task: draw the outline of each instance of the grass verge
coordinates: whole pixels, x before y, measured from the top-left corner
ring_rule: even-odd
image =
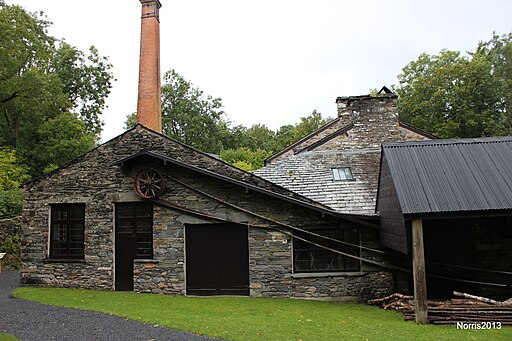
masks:
[[[5,333],[0,333],[0,341],[20,341],[19,339],[9,334]]]
[[[512,340],[512,327],[507,327],[497,330],[459,330],[454,326],[419,326],[412,322],[403,322],[403,316],[399,313],[359,304],[353,304],[282,299],[231,297],[203,298],[122,292],[115,292],[69,289],[21,287],[15,290],[14,296],[47,304],[99,311],[124,317],[134,320],[209,336],[233,340],[408,340]]]

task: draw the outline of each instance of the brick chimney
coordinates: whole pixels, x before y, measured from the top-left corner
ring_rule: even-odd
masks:
[[[141,28],[140,55],[138,92],[137,117],[137,122],[148,128],[161,133],[162,129],[161,122],[161,92],[160,69],[160,42],[159,19],[159,11],[161,4],[159,0],[140,0],[142,5]]]

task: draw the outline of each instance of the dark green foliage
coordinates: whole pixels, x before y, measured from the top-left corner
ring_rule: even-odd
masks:
[[[264,166],[264,160],[273,154],[272,153],[264,150],[260,149],[253,150],[246,147],[241,147],[236,149],[228,149],[221,151],[220,156],[221,159],[239,168],[247,171],[251,171],[255,170]]]
[[[105,101],[110,93],[113,77],[111,70],[112,66],[106,57],[100,56],[98,51],[94,46],[90,46],[88,55],[63,41],[61,41],[52,62],[52,69],[59,77],[63,85],[63,90],[68,96],[72,104],[71,111],[85,123],[86,131],[97,136],[101,133],[102,127],[100,116],[105,106]]]
[[[0,148],[0,216],[13,215],[21,214],[22,198],[22,190],[19,188],[21,184],[29,179],[27,172],[27,168],[19,162],[18,158],[14,150],[7,148]]]
[[[101,123],[99,116],[105,105],[105,100],[109,93],[112,79],[111,66],[107,59],[100,56],[93,46],[87,55],[63,41],[58,42],[54,37],[48,35],[49,22],[42,17],[42,13],[28,13],[20,7],[1,4],[0,9],[0,76],[0,145],[15,149],[32,176],[38,176],[51,165],[59,165],[91,149],[99,138]],[[61,118],[66,122],[60,123]]]
[[[321,114],[314,111],[308,116],[301,118],[301,122],[295,125],[288,125],[281,127],[278,131],[274,131],[263,124],[256,124],[248,128],[240,125],[232,127],[222,111],[222,99],[204,95],[202,91],[180,75],[173,69],[164,74],[164,83],[162,87],[162,130],[164,134],[181,142],[207,153],[220,154],[221,159],[238,167],[245,170],[254,170],[263,166],[264,159],[317,129],[329,120],[321,118]],[[136,123],[136,112],[127,116],[125,124],[126,129],[134,127]]]
[[[399,78],[399,84],[395,89],[399,96],[399,113],[401,120],[442,138],[491,136],[512,134],[512,122],[510,110],[512,95],[512,34],[501,37],[495,36],[489,41],[480,43],[475,52],[463,55],[455,51],[443,50],[437,55],[422,54],[414,61],[405,66]]]
[[[20,264],[20,234],[18,233],[11,235],[3,235],[0,231],[0,253],[6,253],[5,257],[1,260],[2,264],[2,269],[18,269]]]

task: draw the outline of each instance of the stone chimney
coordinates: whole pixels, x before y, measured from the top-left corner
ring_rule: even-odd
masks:
[[[398,125],[399,121],[397,111],[397,100],[398,96],[394,93],[390,91],[387,87],[383,87],[375,96],[369,95],[342,97],[338,97],[336,100],[338,116],[346,124],[354,123],[367,124],[377,123],[381,124],[385,122],[392,125]]]
[[[161,92],[160,69],[160,42],[159,19],[159,11],[161,4],[159,0],[140,0],[142,5],[141,28],[140,54],[138,94],[137,113],[137,122],[148,128],[161,133],[162,129],[161,122]]]

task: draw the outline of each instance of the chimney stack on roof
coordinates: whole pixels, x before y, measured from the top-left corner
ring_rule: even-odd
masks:
[[[138,92],[137,115],[137,122],[148,128],[161,133],[162,129],[161,122],[161,92],[160,69],[160,42],[159,19],[159,11],[161,4],[159,0],[140,0],[142,5],[141,28],[140,55]]]

